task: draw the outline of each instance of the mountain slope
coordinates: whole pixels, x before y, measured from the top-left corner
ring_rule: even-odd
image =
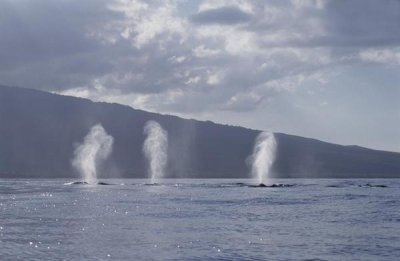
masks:
[[[76,177],[77,173],[71,166],[71,160],[75,146],[80,142],[94,124],[101,123],[109,134],[114,137],[114,145],[112,157],[102,166],[100,176],[105,177],[145,177],[147,165],[142,152],[142,145],[144,140],[143,127],[148,120],[156,120],[168,131],[169,143],[169,156],[168,177],[223,178],[241,178],[248,177],[249,169],[245,162],[246,158],[251,154],[254,140],[259,131],[249,129],[193,120],[188,120],[177,117],[146,112],[117,104],[97,103],[84,99],[64,96],[23,88],[0,86],[0,177]],[[355,146],[342,146],[311,139],[278,133],[275,133],[278,144],[277,158],[272,171],[276,177],[400,177],[400,153],[378,151]]]

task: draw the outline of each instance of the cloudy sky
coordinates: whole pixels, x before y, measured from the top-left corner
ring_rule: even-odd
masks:
[[[106,0],[0,0],[0,83],[49,91],[97,100],[122,103],[141,109],[193,118],[311,137],[342,144],[356,144],[384,150],[400,151],[400,0],[394,0],[259,0],[175,0]]]

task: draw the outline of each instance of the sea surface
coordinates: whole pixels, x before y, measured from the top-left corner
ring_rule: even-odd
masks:
[[[353,180],[323,179],[296,179],[272,180],[271,183],[294,185],[289,187],[277,187],[257,188],[246,186],[255,183],[251,180],[162,180],[158,186],[145,185],[147,181],[137,179],[101,180],[114,185],[64,185],[74,180],[52,179],[0,179],[0,260],[365,260],[400,260],[400,180],[393,179]]]

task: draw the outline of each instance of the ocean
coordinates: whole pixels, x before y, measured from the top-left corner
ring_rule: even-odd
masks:
[[[0,260],[365,260],[400,260],[400,179],[345,179],[294,179],[272,180],[274,184],[285,184],[291,186],[258,188],[247,186],[255,182],[251,180],[191,179],[166,179],[156,186],[147,186],[145,179],[101,180],[112,185],[64,185],[74,180],[54,179],[0,179]]]

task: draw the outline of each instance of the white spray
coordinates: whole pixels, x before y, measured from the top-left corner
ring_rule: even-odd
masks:
[[[143,151],[146,157],[149,162],[149,175],[151,178],[151,183],[155,183],[158,178],[162,178],[164,175],[165,169],[167,162],[168,137],[168,132],[162,128],[160,124],[154,121],[148,121],[144,127],[144,133],[147,137],[143,145]]]
[[[273,133],[262,132],[257,136],[253,150],[253,153],[250,158],[252,170],[251,171],[253,176],[255,176],[258,180],[259,184],[263,183],[267,179],[269,178],[270,169],[275,159],[276,147],[276,141]]]
[[[74,159],[72,160],[72,164],[80,173],[84,181],[90,184],[97,183],[97,165],[102,161],[106,159],[110,154],[112,150],[113,141],[113,137],[107,134],[103,127],[99,123],[91,128],[90,132],[85,136],[83,143],[76,148],[74,152]]]

